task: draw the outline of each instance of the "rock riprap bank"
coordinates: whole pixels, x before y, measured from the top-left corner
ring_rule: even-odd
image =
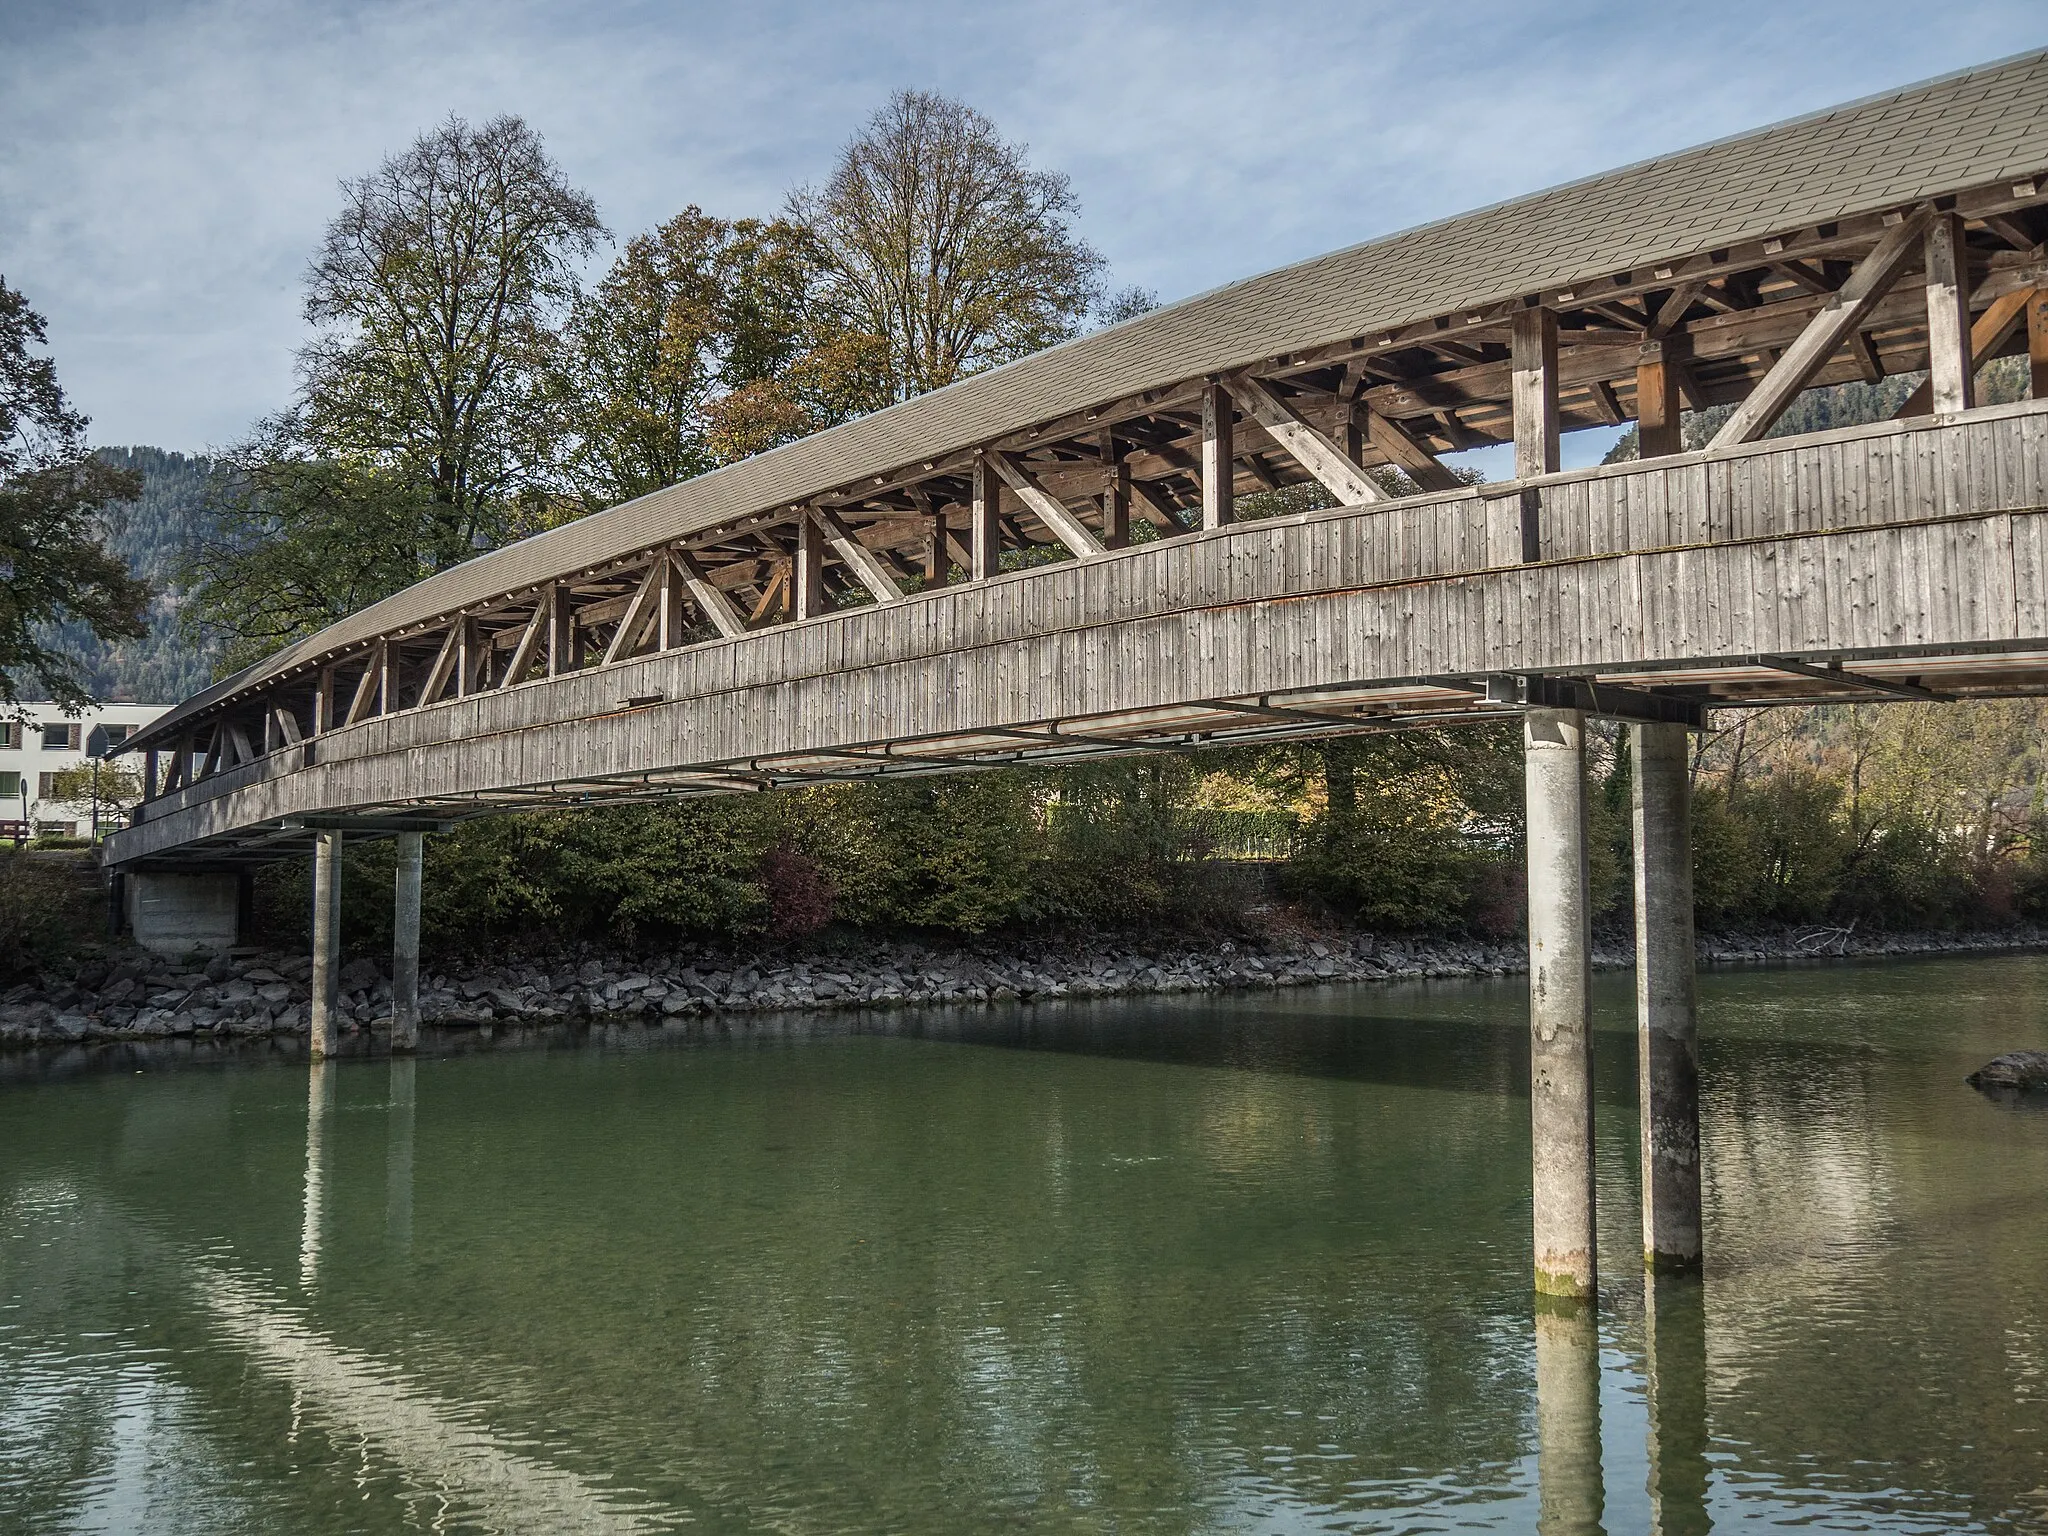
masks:
[[[663,955],[485,963],[433,972],[422,979],[422,1022],[440,1027],[530,1021],[985,1003],[1518,974],[1527,968],[1523,942],[1357,933],[1088,943],[1041,940],[966,948],[894,940],[796,953],[739,953],[685,948]],[[181,965],[137,953],[97,960],[73,977],[22,984],[0,993],[0,1045],[27,1046],[105,1040],[303,1036],[309,1030],[311,961],[297,954],[239,953]],[[1974,934],[1858,936],[1797,930],[1701,939],[1702,963],[1755,962],[1828,956],[1942,954],[2036,947],[2048,944],[2048,933],[2030,928]],[[388,1024],[392,996],[387,973],[376,961],[357,957],[341,969],[342,1030],[353,1035]],[[1622,969],[1634,961],[1625,935],[1595,942],[1595,965]]]

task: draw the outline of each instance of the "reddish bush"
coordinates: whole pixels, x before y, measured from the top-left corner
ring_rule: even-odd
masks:
[[[775,937],[790,938],[812,933],[824,927],[832,918],[835,893],[832,883],[816,861],[785,843],[771,849],[761,857],[758,879],[767,902],[769,930]]]

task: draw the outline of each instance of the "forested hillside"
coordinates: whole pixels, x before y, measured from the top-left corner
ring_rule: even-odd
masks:
[[[212,677],[217,648],[193,646],[179,631],[179,611],[183,595],[176,586],[180,562],[209,525],[206,495],[212,467],[207,459],[150,447],[117,447],[97,449],[97,456],[113,466],[138,472],[144,479],[141,497],[111,510],[114,527],[107,543],[153,591],[147,636],[110,645],[97,639],[83,623],[61,625],[52,632],[59,648],[78,659],[87,688],[100,700],[175,702],[204,687]]]

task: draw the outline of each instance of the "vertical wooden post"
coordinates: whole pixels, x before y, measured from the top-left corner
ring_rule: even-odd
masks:
[[[263,711],[262,742],[261,750],[266,755],[274,751],[280,743],[280,733],[277,723],[275,710],[266,700]]]
[[[661,556],[658,597],[659,607],[658,612],[656,650],[664,652],[673,648],[680,640],[683,628],[681,609],[681,585],[674,561],[665,553]]]
[[[1226,526],[1234,521],[1234,406],[1228,391],[1219,383],[1212,382],[1204,389],[1202,397],[1201,502],[1203,528],[1210,529]]]
[[[475,689],[477,654],[477,632],[474,620],[466,614],[456,620],[457,639],[455,668],[457,680],[456,694],[458,698],[469,696]]]
[[[950,570],[950,562],[946,547],[947,525],[944,510],[932,508],[928,515],[928,536],[923,569],[924,586],[927,590],[945,586]]]
[[[547,670],[550,677],[560,676],[575,669],[579,661],[573,596],[561,583],[549,583],[544,600],[547,606]]]
[[[393,1009],[390,1048],[394,1051],[411,1051],[417,1046],[420,1017],[419,995],[420,931],[423,860],[423,834],[419,832],[398,833],[394,897]]]
[[[2036,399],[2048,398],[2048,286],[2034,290],[2026,309],[2030,366],[2030,396]]]
[[[971,528],[972,580],[987,580],[998,572],[1000,552],[1000,511],[1001,489],[999,476],[984,455],[977,455],[974,468]]]
[[[1105,472],[1105,485],[1103,495],[1103,543],[1105,548],[1114,549],[1128,547],[1130,539],[1131,480],[1130,469],[1112,433],[1103,432],[1099,440]]]
[[[1560,437],[1557,378],[1557,333],[1555,313],[1546,308],[1517,310],[1511,324],[1513,414],[1515,441],[1515,472],[1517,480],[1557,472],[1560,461]]]
[[[1348,460],[1356,466],[1363,467],[1363,451],[1366,429],[1360,414],[1364,408],[1359,401],[1350,400],[1343,403],[1340,410],[1338,442]]]
[[[376,660],[378,672],[376,712],[381,715],[393,714],[398,706],[400,658],[396,646],[386,639],[379,641]]]
[[[1937,415],[1970,409],[1974,394],[1967,256],[1962,218],[1952,213],[1937,215],[1928,227],[1924,239],[1928,320],[1931,408]]]
[[[818,616],[823,610],[822,564],[825,542],[824,531],[816,518],[806,510],[799,512],[795,556],[791,577],[793,593],[793,616],[799,620]]]
[[[1511,322],[1511,377],[1516,479],[1521,480],[1556,472],[1560,464],[1560,431],[1557,403],[1557,332],[1554,312],[1539,308],[1516,311]],[[1519,493],[1522,559],[1529,562],[1541,559],[1541,491],[1527,487]]]
[[[330,666],[319,670],[314,697],[313,722],[313,734],[317,736],[330,731],[335,726],[335,670]]]
[[[311,1054],[316,1061],[332,1055],[337,1048],[340,957],[338,952],[341,914],[341,855],[343,835],[339,830],[318,831],[315,858],[310,1044]]]
[[[143,784],[143,800],[153,800],[160,793],[159,784],[159,753],[157,748],[151,748],[144,751]]]
[[[1639,447],[1639,457],[1646,459],[1676,453],[1682,450],[1681,419],[1681,399],[1678,374],[1679,360],[1675,353],[1678,343],[1666,338],[1644,342],[1639,354],[1636,383]]]

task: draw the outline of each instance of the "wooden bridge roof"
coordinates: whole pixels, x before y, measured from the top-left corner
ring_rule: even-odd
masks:
[[[658,545],[845,489],[1200,377],[1344,342],[1392,341],[1404,327],[1487,322],[1528,299],[1570,302],[1573,286],[1611,280],[1618,289],[1769,237],[2048,173],[2048,49],[1915,85],[1442,220],[1233,283],[476,558],[385,599],[194,696],[134,738],[132,746],[157,743],[213,704],[376,637]]]

